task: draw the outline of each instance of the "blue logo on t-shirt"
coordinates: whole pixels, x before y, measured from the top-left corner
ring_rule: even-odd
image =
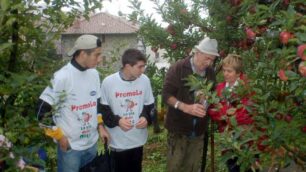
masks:
[[[90,94],[92,96],[96,95],[96,91],[91,91]]]

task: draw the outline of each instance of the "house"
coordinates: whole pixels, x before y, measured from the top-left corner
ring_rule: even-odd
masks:
[[[89,20],[83,19],[76,20],[73,25],[64,32],[61,36],[61,53],[63,57],[67,57],[67,53],[72,47],[74,42],[80,35],[85,34],[92,34],[98,37],[102,40],[102,57],[106,59],[111,63],[109,60],[111,59],[114,61],[120,59],[121,55],[125,49],[129,48],[133,48],[144,49],[142,42],[138,40],[136,31],[137,32],[140,28],[135,24],[124,19],[120,17],[114,16],[108,13],[102,12],[90,16]]]

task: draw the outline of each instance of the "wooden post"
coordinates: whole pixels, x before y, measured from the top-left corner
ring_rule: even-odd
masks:
[[[211,145],[211,172],[215,172],[214,159],[214,153],[215,155],[214,146],[214,127],[213,122],[211,119],[210,122],[211,128],[210,126],[211,130],[210,131]]]

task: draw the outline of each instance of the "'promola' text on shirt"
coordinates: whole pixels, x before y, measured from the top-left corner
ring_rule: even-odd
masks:
[[[142,95],[142,91],[136,90],[135,91],[125,92],[115,92],[115,96],[116,98],[121,97],[129,97]]]
[[[88,108],[95,107],[96,106],[96,102],[94,102],[90,101],[90,102],[85,104],[79,105],[71,105],[71,111],[76,111],[83,110]]]

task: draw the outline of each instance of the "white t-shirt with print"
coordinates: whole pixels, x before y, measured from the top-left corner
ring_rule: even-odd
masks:
[[[93,146],[97,142],[99,135],[97,129],[97,99],[101,97],[100,90],[100,81],[98,72],[94,69],[88,69],[84,71],[81,71],[75,68],[70,62],[54,74],[54,77],[51,81],[51,85],[46,88],[41,95],[40,98],[51,105],[54,111],[53,115],[53,119],[56,125],[63,130],[64,135],[68,138],[69,143],[72,149],[77,150],[84,150]]]
[[[107,128],[111,136],[110,147],[118,149],[130,149],[138,147],[143,145],[146,143],[148,135],[147,128],[137,129],[135,126],[143,109],[143,105],[148,105],[154,103],[154,99],[150,82],[149,78],[143,74],[140,77],[133,81],[126,81],[122,80],[118,72],[105,78],[102,83],[101,90],[101,104],[105,105],[109,105],[115,115],[119,115],[121,117],[128,117],[131,121],[134,126],[131,130],[127,131],[123,131],[119,126],[112,128]]]

